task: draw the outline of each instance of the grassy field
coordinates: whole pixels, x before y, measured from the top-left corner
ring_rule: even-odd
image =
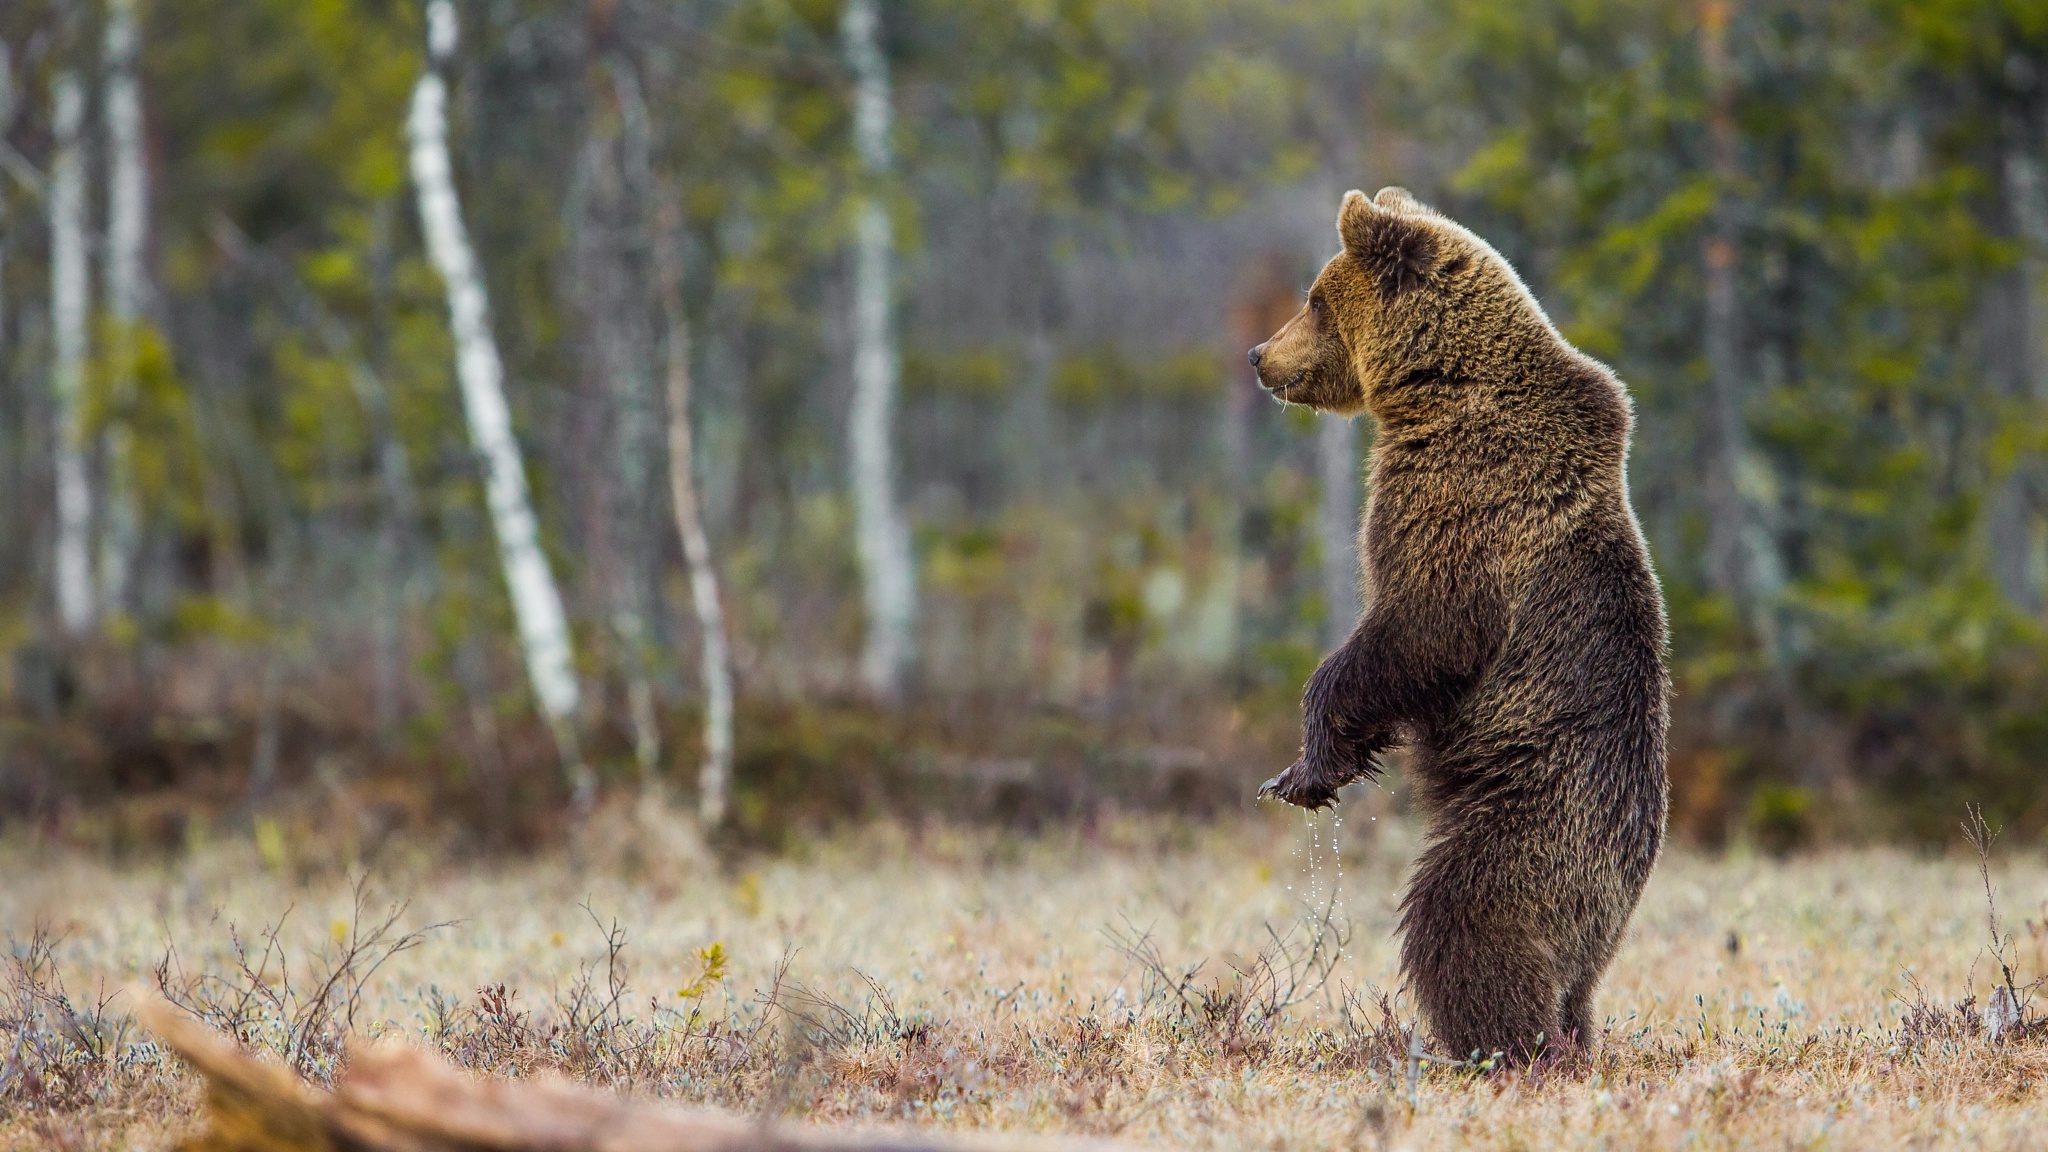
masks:
[[[1410,1006],[1396,992],[1392,910],[1414,830],[1392,820],[1311,823],[1283,816],[1206,826],[1137,820],[1034,836],[880,827],[828,837],[796,856],[714,865],[679,825],[602,813],[573,854],[483,867],[399,843],[378,853],[359,912],[352,877],[310,828],[201,846],[171,865],[117,867],[20,839],[0,845],[0,925],[13,940],[13,967],[1,984],[0,1145],[146,1148],[167,1145],[194,1113],[195,1087],[168,1057],[121,1029],[119,998],[96,1019],[94,988],[147,980],[174,948],[164,982],[193,1009],[318,1076],[332,1075],[351,995],[357,1029],[407,1034],[473,1068],[520,1075],[548,1067],[629,1092],[824,1122],[1022,1129],[1194,1149],[1659,1147],[2034,1148],[2048,1143],[2048,1038],[2026,1029],[1993,1042],[1979,1015],[1998,977],[1976,858],[1847,851],[1787,860],[1671,852],[1658,870],[1600,1002],[1610,1027],[1593,1065],[1483,1074],[1409,1059]],[[2048,865],[2016,852],[1991,865],[2018,983],[2048,971]],[[320,979],[363,940],[327,994]],[[372,940],[393,901],[405,906],[388,933]],[[405,931],[426,931],[370,973]],[[1307,916],[1311,896],[1334,911]]]

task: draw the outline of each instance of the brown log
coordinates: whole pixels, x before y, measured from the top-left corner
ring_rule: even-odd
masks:
[[[182,1143],[181,1152],[1115,1152],[1117,1145],[996,1134],[967,1136],[912,1130],[857,1131],[783,1123],[635,1101],[548,1075],[520,1081],[475,1077],[418,1048],[395,1042],[369,1042],[352,1050],[347,1070],[333,1092],[320,1091],[279,1066],[253,1058],[227,1039],[157,998],[143,998],[137,1019],[207,1080],[206,1129]]]

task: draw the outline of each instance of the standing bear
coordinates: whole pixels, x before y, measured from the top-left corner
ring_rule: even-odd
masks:
[[[1376,755],[1402,741],[1412,745],[1413,790],[1427,818],[1427,840],[1401,904],[1402,967],[1439,1044],[1460,1059],[1476,1052],[1526,1061],[1546,1046],[1590,1048],[1599,1036],[1593,998],[1660,850],[1666,815],[1667,670],[1664,608],[1624,481],[1632,405],[1614,374],[1564,341],[1508,262],[1482,239],[1395,187],[1372,198],[1348,192],[1337,220],[1343,248],[1319,274],[1301,311],[1249,355],[1263,386],[1283,401],[1343,414],[1369,411],[1378,422],[1361,543],[1366,610],[1351,637],[1319,665],[1305,688],[1301,757],[1259,792],[1310,809],[1334,804],[1338,788],[1379,772]]]

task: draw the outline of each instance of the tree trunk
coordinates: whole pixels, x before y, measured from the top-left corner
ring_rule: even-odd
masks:
[[[450,0],[434,0],[427,9],[431,63],[414,88],[407,124],[411,171],[417,190],[419,211],[430,258],[445,283],[457,356],[457,369],[471,441],[483,464],[488,504],[530,681],[557,743],[580,807],[591,801],[595,782],[577,751],[573,722],[579,692],[573,669],[571,642],[560,592],[540,546],[521,456],[503,387],[503,368],[490,326],[488,301],[481,273],[462,220],[446,137],[446,84],[437,69],[453,54],[457,18]]]
[[[615,54],[609,68],[621,114],[622,223],[631,222],[630,245],[624,232],[619,234],[620,273],[636,290],[619,313],[620,321],[632,321],[620,331],[621,364],[630,364],[630,373],[616,377],[622,421],[619,462],[622,489],[633,502],[629,516],[620,520],[627,533],[621,540],[624,558],[620,631],[628,648],[629,715],[635,736],[635,752],[643,785],[655,779],[662,755],[653,691],[653,641],[647,634],[653,564],[645,510],[657,499],[653,471],[658,449],[653,442],[658,417],[652,391],[654,331],[645,296],[652,191],[651,136],[648,113],[636,71]],[[624,276],[629,264],[634,275],[629,282]]]
[[[80,140],[85,110],[84,88],[75,73],[63,70],[53,80],[55,147],[48,184],[51,237],[51,306],[55,348],[53,449],[57,524],[54,564],[55,594],[63,630],[74,639],[86,635],[95,624],[90,547],[92,497],[84,447],[84,393],[90,287],[86,235],[86,189]]]
[[[99,591],[102,610],[113,617],[129,610],[130,582],[141,528],[133,477],[131,432],[126,418],[135,398],[134,328],[141,321],[146,302],[145,261],[149,200],[141,93],[137,73],[140,35],[135,0],[109,0],[104,40],[104,111],[107,139],[108,202],[105,293],[116,344],[108,357],[114,369],[108,407],[111,416],[103,436],[105,490],[99,549]]]
[[[379,744],[387,751],[393,748],[406,708],[406,626],[425,584],[431,582],[432,567],[421,563],[419,504],[407,452],[392,414],[387,386],[394,200],[379,200],[373,218],[371,270],[371,334],[367,351],[349,355],[352,386],[378,445],[378,471],[381,505],[377,529],[377,594],[380,605],[374,640],[374,711]],[[330,319],[322,328],[334,334],[330,344],[335,354],[345,354],[344,330]]]
[[[7,539],[20,539],[27,512],[21,499],[20,462],[28,441],[19,428],[0,426],[0,450],[5,450],[4,464],[7,487],[0,493],[6,512],[0,520],[0,531]],[[5,180],[0,178],[0,389],[11,387],[13,364],[8,322],[6,261],[15,233],[8,228],[8,199]],[[16,99],[11,45],[0,39],[0,142],[13,125]],[[12,179],[22,180],[22,172],[10,172]]]
[[[672,193],[657,194],[648,142],[653,134],[636,72],[622,60],[613,65],[629,135],[639,135],[637,146],[631,140],[626,154],[636,192],[642,197],[642,221],[651,217],[655,281],[665,324],[668,463],[673,515],[689,572],[692,602],[700,633],[700,676],[704,693],[703,756],[699,770],[699,815],[706,828],[722,824],[729,809],[734,732],[734,685],[719,586],[696,487],[691,411],[692,378],[688,321],[684,306],[680,206]]]
[[[327,354],[345,364],[352,392],[365,416],[376,447],[380,505],[376,537],[376,605],[373,704],[379,741],[390,742],[402,712],[403,653],[402,622],[412,603],[420,508],[408,457],[391,412],[389,390],[370,353],[361,352],[347,325],[329,311],[288,262],[252,244],[226,216],[216,216],[212,224],[214,242],[229,260],[244,265],[273,285],[298,324],[314,333]],[[383,266],[388,259],[389,202],[378,205],[373,244],[373,296],[386,292]]]
[[[1318,416],[1316,448],[1319,479],[1317,526],[1321,555],[1321,580],[1325,606],[1324,646],[1332,650],[1341,645],[1357,623],[1360,614],[1359,567],[1356,545],[1359,526],[1359,465],[1356,425],[1348,418],[1330,415]]]
[[[2020,245],[2021,256],[2016,265],[1997,276],[1988,287],[1982,318],[1987,373],[1997,403],[2011,408],[1999,421],[2007,427],[2035,428],[2042,394],[2042,291],[2044,252],[2048,252],[2048,217],[2038,165],[2017,140],[2009,139],[2002,160],[2003,233]],[[2022,450],[1995,477],[1986,513],[1992,571],[1997,587],[2008,603],[2029,615],[2041,610],[2041,574],[2036,553],[2039,454]]]
[[[847,0],[842,16],[843,50],[856,79],[853,137],[866,184],[856,200],[853,394],[848,430],[857,537],[867,620],[861,675],[869,692],[883,701],[897,698],[914,657],[915,573],[908,529],[895,497],[892,441],[900,365],[892,314],[893,236],[880,188],[892,165],[889,141],[891,96],[887,62],[881,47],[875,0]]]
[[[1709,372],[1708,409],[1706,416],[1707,579],[1710,589],[1733,600],[1744,620],[1761,633],[1768,632],[1766,575],[1774,566],[1764,553],[1769,547],[1750,492],[1762,463],[1750,457],[1745,419],[1745,374],[1738,260],[1741,223],[1737,198],[1740,173],[1734,114],[1734,81],[1725,42],[1732,4],[1729,0],[1705,0],[1701,12],[1701,54],[1708,85],[1710,162],[1717,195],[1702,250],[1706,281],[1702,341]]]
[[[1243,381],[1249,373],[1233,355],[1232,371],[1225,376],[1226,385],[1216,412],[1221,481],[1214,494],[1215,560],[1197,609],[1196,655],[1208,667],[1229,671],[1242,655],[1244,560],[1243,536],[1245,503],[1242,493],[1247,485],[1250,454],[1250,424],[1256,384]]]
[[[0,181],[0,381],[4,381],[9,366],[5,268],[7,243],[12,234],[8,227],[7,196],[4,190],[4,181]],[[13,124],[15,94],[14,90],[11,46],[4,40],[0,40],[0,140],[4,140],[5,133]]]
[[[657,281],[667,321],[667,390],[670,481],[676,522],[691,577],[691,593],[701,635],[701,676],[705,693],[704,756],[699,775],[699,812],[706,827],[720,825],[729,808],[734,715],[734,689],[720,594],[694,478],[694,452],[690,413],[691,376],[688,326],[681,293],[680,212],[672,197],[663,197],[656,225]]]
[[[646,264],[647,196],[639,186],[649,170],[645,105],[630,69],[613,53],[604,62],[612,92],[593,91],[572,214],[575,232],[574,293],[604,391],[603,409],[608,410],[610,475],[602,481],[592,567],[609,603],[619,670],[626,680],[629,718],[642,787],[651,786],[661,758],[653,695],[653,644],[649,634],[651,569],[649,510],[656,491],[653,475],[657,430],[653,387],[654,331]],[[617,119],[607,114],[606,103],[616,104]],[[603,39],[601,27],[591,37]]]

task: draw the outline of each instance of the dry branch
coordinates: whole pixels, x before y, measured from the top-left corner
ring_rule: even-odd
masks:
[[[252,1058],[226,1038],[183,1015],[163,1000],[148,997],[136,1012],[141,1023],[196,1069],[207,1081],[206,1129],[180,1146],[184,1152],[324,1152],[335,1148],[379,1152],[941,1152],[1111,1152],[1113,1145],[1007,1136],[960,1136],[912,1131],[855,1132],[776,1123],[634,1101],[548,1076],[522,1081],[477,1078],[420,1049],[397,1043],[365,1044],[353,1050],[347,1071],[331,1094],[311,1087],[282,1067]]]

